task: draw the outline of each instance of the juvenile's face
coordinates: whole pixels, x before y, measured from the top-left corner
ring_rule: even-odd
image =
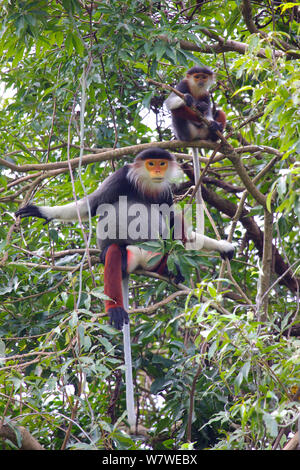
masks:
[[[150,176],[152,181],[157,183],[161,182],[165,179],[165,175],[168,168],[168,160],[164,159],[149,159],[145,161],[145,167],[147,170]]]
[[[212,74],[208,74],[204,72],[196,72],[198,73],[191,74],[187,74],[186,78],[188,82],[191,94],[195,97],[193,98],[198,98],[202,96],[203,94],[207,93],[214,81],[214,75]]]

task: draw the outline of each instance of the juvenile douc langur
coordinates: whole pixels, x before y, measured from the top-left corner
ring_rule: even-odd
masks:
[[[219,140],[216,131],[223,132],[226,124],[226,114],[221,110],[214,110],[210,100],[209,90],[214,82],[214,73],[209,67],[203,67],[195,66],[188,70],[184,79],[180,81],[176,88],[179,91],[184,94],[184,100],[173,92],[170,95],[166,100],[165,103],[172,115],[172,121],[174,133],[177,139],[187,141],[198,139],[214,141]],[[210,126],[206,126],[191,108],[192,105],[210,122]]]
[[[186,72],[186,76],[176,87],[177,90],[184,94],[184,99],[172,92],[165,102],[166,106],[171,113],[173,129],[175,136],[178,140],[191,141],[198,139],[208,140],[214,142],[219,138],[215,131],[223,132],[226,124],[226,114],[221,110],[214,110],[210,100],[209,90],[214,82],[215,76],[213,71],[207,67],[194,66]],[[199,187],[196,196],[199,218],[199,233],[204,235],[204,205],[201,192],[201,187]],[[198,149],[194,147],[192,148],[193,154],[194,178],[196,184],[200,177],[200,169]],[[193,106],[209,121],[209,127],[201,120],[195,111],[190,108]]]
[[[105,300],[105,308],[110,317],[110,323],[120,330],[124,325],[124,349],[130,352],[129,321],[125,296],[127,295],[126,285],[129,274],[140,268],[165,275],[167,268],[167,255],[158,256],[137,246],[136,243],[163,238],[167,238],[171,232],[173,237],[183,240],[187,248],[193,248],[219,252],[223,258],[232,258],[235,249],[230,243],[213,239],[196,233],[190,227],[186,227],[184,218],[174,211],[171,184],[172,179],[178,174],[179,168],[175,159],[168,151],[158,148],[150,148],[139,153],[132,164],[127,164],[105,179],[98,189],[83,199],[61,206],[43,206],[27,205],[16,212],[16,216],[25,217],[31,216],[43,218],[48,222],[53,219],[69,221],[78,219],[78,212],[82,220],[87,219],[90,211],[91,216],[98,215],[97,232],[97,244],[102,251],[101,260],[104,264],[104,291],[110,300]],[[135,416],[133,406],[133,393],[131,389],[127,403],[128,421],[132,427],[135,423]],[[126,370],[131,375],[131,369],[126,363]],[[129,380],[132,386],[131,376]]]

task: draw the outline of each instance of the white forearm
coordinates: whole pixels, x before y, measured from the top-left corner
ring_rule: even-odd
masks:
[[[185,104],[182,98],[181,98],[174,93],[172,92],[169,97],[165,100],[166,107],[167,107],[169,111],[171,111],[180,107]]]
[[[61,206],[45,206],[39,207],[40,212],[45,218],[50,219],[54,219],[67,221],[78,220],[80,215],[80,219],[84,220],[88,218],[88,210],[87,199],[86,198]]]
[[[233,252],[234,248],[232,244],[224,240],[216,240],[211,238],[204,235],[201,235],[191,230],[187,235],[187,241],[185,245],[186,249],[191,250],[216,251],[223,255]]]

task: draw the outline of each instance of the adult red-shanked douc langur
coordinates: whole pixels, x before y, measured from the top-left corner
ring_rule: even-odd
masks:
[[[43,206],[27,205],[16,212],[16,216],[25,217],[32,216],[46,219],[46,222],[55,219],[68,221],[78,219],[78,213],[82,220],[98,214],[97,233],[98,246],[102,251],[102,261],[105,265],[104,272],[104,292],[110,299],[104,302],[112,324],[120,330],[123,326],[126,384],[126,397],[129,425],[134,428],[136,420],[134,406],[129,325],[126,284],[130,273],[140,267],[144,269],[164,274],[166,270],[167,255],[158,256],[137,246],[136,243],[171,236],[183,240],[187,248],[219,251],[222,257],[232,258],[234,251],[233,245],[225,241],[218,241],[197,233],[185,225],[184,219],[174,211],[171,181],[179,169],[174,157],[168,151],[158,148],[150,148],[138,154],[132,164],[125,165],[107,178],[96,191],[81,200],[62,206]]]
[[[176,139],[188,141],[198,139],[202,139],[216,141],[218,138],[216,131],[223,131],[226,124],[226,114],[221,110],[213,110],[209,94],[209,90],[214,82],[214,73],[209,67],[203,67],[195,66],[188,70],[185,77],[175,88],[185,95],[184,100],[172,92],[165,102],[167,108],[171,111],[173,128]],[[192,105],[196,107],[206,119],[211,122],[208,128],[191,108]]]
[[[43,206],[27,205],[16,212],[16,216],[25,217],[30,216],[44,218],[48,222],[53,219],[68,221],[78,219],[78,211],[82,220],[87,219],[89,213],[88,204],[91,216],[98,215],[97,236],[98,247],[103,251],[101,258],[105,265],[104,276],[104,292],[111,300],[106,300],[106,310],[110,316],[111,323],[121,330],[123,322],[128,323],[128,315],[124,308],[122,296],[122,276],[132,272],[139,267],[163,274],[166,270],[167,256],[163,256],[158,262],[157,255],[133,245],[137,243],[167,237],[174,228],[174,222],[177,216],[173,206],[173,197],[171,187],[171,181],[178,174],[179,168],[175,159],[168,151],[158,148],[150,148],[139,153],[132,164],[127,164],[105,179],[98,189],[83,199],[61,206]],[[219,252],[222,257],[232,258],[234,250],[232,245],[225,241],[220,241],[198,234],[185,225],[182,220],[176,225],[182,229],[179,235],[189,248],[189,243],[196,242],[198,248],[209,251],[214,250]]]

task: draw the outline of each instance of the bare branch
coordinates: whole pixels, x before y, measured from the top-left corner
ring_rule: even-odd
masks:
[[[253,20],[252,11],[251,0],[243,0],[241,8],[242,14],[247,28],[251,34],[258,34],[262,37],[267,39],[268,35],[264,32],[258,29],[255,24]],[[289,50],[293,47],[282,39],[274,38],[272,42],[273,47],[277,47],[281,48],[285,51],[292,57],[299,58],[299,54],[296,50],[294,53]],[[279,51],[273,51],[275,58]]]
[[[243,55],[247,52],[249,46],[244,43],[232,40],[228,40],[214,33],[210,30],[202,29],[202,33],[213,39],[219,41],[215,44],[209,45],[199,45],[189,41],[183,40],[180,41],[180,47],[184,50],[192,51],[211,54],[229,52],[236,52]],[[264,49],[260,49],[256,55],[261,58],[266,58],[266,55]],[[169,43],[173,43],[168,37],[164,35],[160,35],[159,38]],[[275,57],[281,57],[285,54],[281,51],[275,51]]]
[[[272,248],[273,230],[273,214],[266,209],[265,208],[264,215],[264,230],[263,249],[263,253],[261,271],[259,275],[258,288],[256,302],[256,304],[258,319],[264,321],[267,319],[268,296],[267,293],[269,288],[270,282],[271,277],[273,252]],[[260,313],[260,309],[264,309],[262,315]]]
[[[13,427],[8,424],[5,424],[0,427],[0,439],[7,439],[13,443],[16,446],[20,448],[20,450],[45,450],[43,446],[41,446],[37,440],[33,437],[25,427],[19,426],[15,426]],[[19,434],[21,438],[21,447],[19,447],[19,440],[16,435]]]

